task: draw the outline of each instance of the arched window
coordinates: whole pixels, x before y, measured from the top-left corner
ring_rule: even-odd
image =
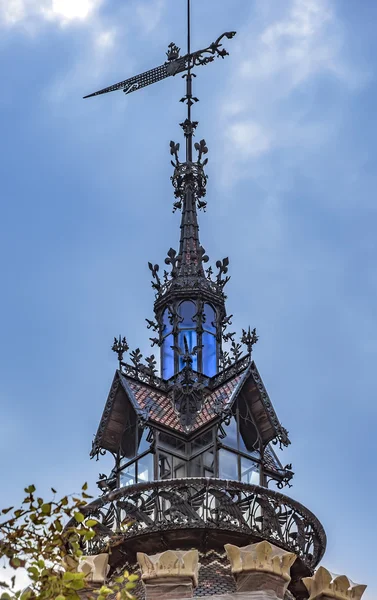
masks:
[[[163,314],[162,321],[163,326],[162,327],[163,336],[162,349],[162,376],[164,379],[168,379],[174,375],[174,352],[172,348],[174,345],[174,340],[172,332],[171,316],[169,311],[170,310],[166,309]]]
[[[211,377],[217,373],[217,355],[216,332],[216,315],[215,311],[211,305],[207,304],[204,305],[203,322],[202,347],[202,369],[204,374]]]
[[[196,322],[194,320],[197,311],[195,303],[191,301],[185,301],[180,303],[178,310],[178,313],[181,319],[178,326],[179,330],[178,337],[178,345],[182,351],[184,351],[185,345],[184,338],[186,338],[189,350],[192,351],[197,344]],[[192,365],[193,370],[198,370],[198,359],[197,354],[192,357],[193,360]],[[181,355],[179,358],[179,370],[183,369],[184,365]]]

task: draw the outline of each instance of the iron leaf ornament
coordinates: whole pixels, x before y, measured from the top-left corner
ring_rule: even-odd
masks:
[[[170,248],[165,259],[165,264],[170,265],[171,265],[171,275],[174,279],[177,275],[178,271],[182,258],[173,248]]]
[[[135,369],[137,373],[140,369],[142,363],[141,363],[143,356],[139,348],[136,348],[135,350],[130,353],[130,358],[135,368]]]

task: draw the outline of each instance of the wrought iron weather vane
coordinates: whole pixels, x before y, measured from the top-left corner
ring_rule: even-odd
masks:
[[[192,79],[194,75],[191,70],[196,66],[205,65],[211,62],[217,57],[223,58],[229,54],[223,47],[221,42],[225,38],[229,39],[233,38],[236,32],[232,31],[223,33],[212,43],[207,47],[191,53],[191,31],[190,0],[187,0],[187,52],[184,56],[180,57],[180,48],[173,42],[169,44],[167,54],[167,61],[163,64],[150,70],[117,83],[88,95],[83,98],[88,98],[119,90],[127,94],[177,74],[185,72],[186,84],[186,95],[180,100],[187,103],[187,118],[185,122],[181,124],[185,134],[186,140],[186,161],[192,162],[192,143],[193,133],[198,123],[191,121],[191,107],[198,99],[192,95]]]

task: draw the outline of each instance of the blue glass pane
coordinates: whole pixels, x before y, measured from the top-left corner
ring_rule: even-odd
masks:
[[[222,427],[225,430],[226,437],[220,441],[227,446],[238,450],[237,431],[237,422],[235,418],[236,417],[232,417],[229,425],[225,426],[223,422]]]
[[[203,373],[208,376],[212,377],[217,373],[216,338],[211,333],[204,332],[202,335],[202,342],[203,346],[202,351],[202,355]]]
[[[215,325],[212,323],[215,323],[216,315],[214,309],[209,304],[205,304],[204,307],[204,322],[203,326],[205,330],[210,332],[215,333],[216,331]]]
[[[153,466],[153,454],[149,453],[138,461],[138,482],[149,481],[153,481],[154,477]]]
[[[254,462],[243,457],[241,457],[241,481],[246,483],[259,485],[260,481],[259,472],[259,466]]]
[[[165,379],[169,379],[174,373],[174,350],[170,347],[174,345],[173,335],[169,334],[163,341],[162,354],[162,377]]]
[[[238,458],[236,454],[227,451],[223,449],[220,449],[219,454],[219,477],[222,479],[234,480],[238,480]]]
[[[179,325],[180,328],[191,327],[195,327],[195,322],[192,320],[196,313],[196,307],[193,301],[184,301],[179,305],[178,314],[184,319]]]
[[[189,351],[192,351],[197,344],[197,336],[196,331],[192,330],[187,330],[183,331],[180,331],[178,337],[178,345],[184,353],[185,346],[184,341],[185,336],[188,344]],[[192,367],[194,371],[198,369],[197,359],[199,358],[195,355],[191,357],[193,358]],[[179,371],[184,367],[184,364],[181,355],[179,358]]]
[[[168,309],[166,309],[163,314],[162,322],[163,324],[162,332],[163,330],[163,335],[165,335],[171,332],[172,330],[172,326],[169,320],[169,316],[170,314]]]

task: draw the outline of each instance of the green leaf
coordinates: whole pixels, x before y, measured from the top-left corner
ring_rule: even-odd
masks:
[[[88,485],[86,481],[82,487],[82,490],[85,491],[88,489]]]
[[[60,594],[60,595],[55,598],[55,600],[66,600],[66,597],[65,596]]]
[[[98,523],[98,521],[94,519],[88,519],[85,523],[86,526],[90,528],[96,526]]]
[[[76,512],[74,515],[75,520],[79,523],[81,523],[83,522],[85,518],[83,514],[80,512]]]
[[[41,505],[41,510],[43,514],[50,515],[51,513],[51,503],[46,503]]]
[[[139,577],[139,576],[135,574],[131,574],[130,576],[129,574],[128,580],[131,582],[138,581]]]
[[[58,492],[53,488],[51,486],[51,491],[55,494]]]
[[[137,584],[132,582],[128,582],[125,586],[126,589],[128,590],[133,589],[135,588]]]
[[[58,532],[61,532],[63,528],[61,523],[59,519],[56,519],[54,522],[55,527]]]
[[[29,494],[33,494],[36,490],[36,487],[33,485],[31,485],[26,488],[25,487],[25,492]]]

